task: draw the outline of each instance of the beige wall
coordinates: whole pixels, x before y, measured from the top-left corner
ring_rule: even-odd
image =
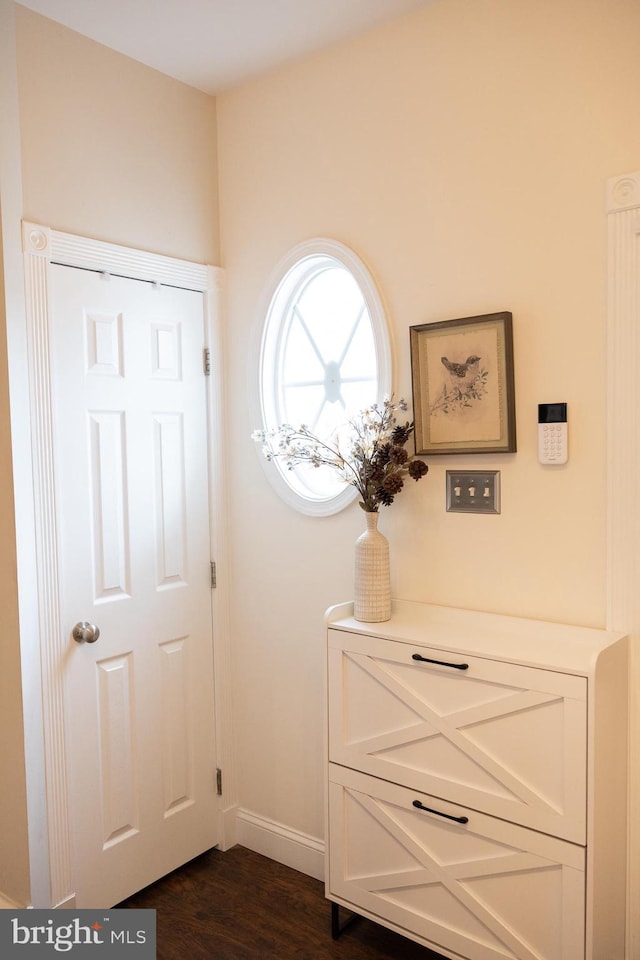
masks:
[[[605,180],[640,164],[640,128],[634,123],[640,86],[640,5],[631,0],[441,0],[406,18],[224,95],[218,101],[222,261],[227,271],[229,415],[234,647],[237,655],[236,710],[242,805],[308,833],[322,835],[322,616],[325,606],[350,597],[354,539],[364,525],[357,505],[329,520],[302,517],[279,501],[266,479],[250,431],[258,425],[250,403],[257,369],[246,348],[257,340],[265,291],[276,263],[297,241],[328,235],[352,246],[370,266],[386,301],[396,351],[395,391],[410,398],[409,331],[410,325],[508,309],[514,313],[518,454],[430,459],[430,475],[382,513],[380,525],[391,544],[393,593],[399,597],[598,626],[605,620],[605,365],[606,261]],[[494,518],[445,513],[445,469],[462,466],[499,468],[502,476],[502,514]],[[566,468],[542,468],[536,458],[536,404],[560,399],[569,402],[571,456]]]
[[[118,54],[22,7],[16,6],[25,217],[57,229],[195,261],[218,263],[218,236],[215,99]]]
[[[3,279],[4,264],[2,239],[0,230],[0,543],[3,547],[0,551],[0,772],[0,892],[21,903],[29,902],[25,766],[23,733],[19,630],[11,443],[8,407],[5,294]]]
[[[20,242],[21,188],[15,49],[14,10],[10,0],[0,0],[0,683],[0,893],[19,903],[29,903],[30,893],[26,795],[26,781],[18,605],[16,540],[8,379],[7,330],[20,317],[22,301]]]

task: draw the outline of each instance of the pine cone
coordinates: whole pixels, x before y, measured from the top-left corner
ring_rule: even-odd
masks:
[[[394,496],[386,491],[384,487],[380,486],[376,491],[375,498],[377,502],[387,506],[392,504],[394,500]]]
[[[362,472],[364,479],[368,482],[378,483],[382,482],[384,471],[383,466],[375,462],[369,462],[364,465]]]
[[[403,446],[408,440],[412,431],[412,424],[407,423],[403,426],[398,425],[393,430],[391,434],[391,440],[393,444]]]
[[[428,465],[424,463],[424,461],[416,459],[409,464],[408,471],[409,475],[416,481],[420,480],[428,471]]]
[[[402,465],[409,459],[409,455],[405,448],[394,444],[390,449],[389,454],[389,458],[390,462],[396,465]]]
[[[382,485],[384,490],[389,494],[393,496],[400,492],[404,486],[404,482],[401,476],[395,473],[390,473],[384,480]]]
[[[373,463],[378,466],[385,466],[389,461],[389,455],[391,447],[390,443],[386,442],[380,446],[378,446],[373,457]]]

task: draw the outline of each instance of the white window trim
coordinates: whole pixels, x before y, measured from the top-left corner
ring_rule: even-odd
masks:
[[[378,373],[377,401],[381,403],[392,391],[393,360],[390,330],[382,297],[368,268],[357,254],[343,243],[329,238],[314,238],[295,245],[280,261],[273,272],[262,300],[257,322],[253,363],[250,369],[252,380],[249,392],[254,427],[265,429],[267,425],[264,409],[264,370],[266,363],[266,331],[271,306],[276,295],[289,271],[304,259],[324,256],[339,262],[353,275],[361,290],[370,315],[374,340]],[[348,485],[337,495],[323,499],[308,498],[298,492],[287,482],[284,471],[279,463],[266,461],[258,445],[257,447],[262,467],[269,482],[282,500],[298,512],[310,516],[330,516],[346,508],[358,496],[354,486]]]

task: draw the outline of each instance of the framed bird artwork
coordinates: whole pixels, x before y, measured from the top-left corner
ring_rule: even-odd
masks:
[[[515,397],[513,350],[513,320],[509,311],[410,326],[410,339],[416,454],[512,453],[516,451]]]

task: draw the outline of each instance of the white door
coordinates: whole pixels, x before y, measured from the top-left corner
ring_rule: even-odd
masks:
[[[203,366],[204,316],[202,293],[60,266],[52,266],[52,379],[62,623],[68,641],[64,670],[73,872],[77,907],[109,907],[217,843],[206,396]],[[85,621],[100,630],[98,641],[72,639],[74,624]]]

